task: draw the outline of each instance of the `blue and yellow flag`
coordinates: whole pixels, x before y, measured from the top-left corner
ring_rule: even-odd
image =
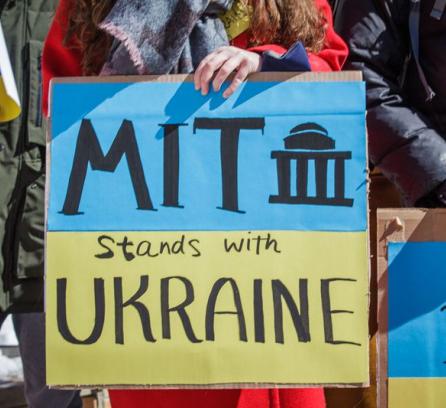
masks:
[[[16,86],[10,62],[1,25],[0,26],[0,122],[6,122],[14,119],[20,115],[21,111],[20,103]]]
[[[250,25],[250,16],[253,8],[241,0],[236,0],[230,10],[220,16],[220,18],[223,22],[229,39],[230,41],[237,37],[249,29]]]

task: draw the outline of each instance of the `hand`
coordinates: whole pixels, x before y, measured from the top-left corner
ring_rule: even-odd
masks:
[[[226,46],[218,49],[205,57],[199,65],[194,75],[195,90],[201,90],[202,95],[208,95],[210,82],[213,76],[212,87],[216,92],[220,91],[222,85],[231,73],[236,72],[229,87],[223,93],[224,98],[231,96],[241,83],[246,79],[249,74],[259,71],[261,66],[261,57],[256,53],[244,50],[237,47],[230,46]]]

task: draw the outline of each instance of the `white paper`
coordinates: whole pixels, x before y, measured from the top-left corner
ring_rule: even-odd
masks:
[[[23,369],[22,362],[20,357],[11,358],[7,357],[0,351],[0,382],[4,382],[11,381],[16,382],[23,381]]]
[[[4,322],[0,329],[0,347],[5,346],[17,346],[18,344],[17,338],[14,331],[12,320],[10,314]]]

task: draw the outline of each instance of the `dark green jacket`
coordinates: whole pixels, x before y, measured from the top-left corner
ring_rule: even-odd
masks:
[[[14,71],[22,105],[22,114],[20,118],[6,124],[0,124],[0,243],[1,247],[0,262],[0,323],[5,312],[24,312],[41,311],[43,306],[43,278],[44,206],[45,132],[41,109],[41,76],[40,65],[42,46],[56,8],[57,0],[0,0],[0,18]]]

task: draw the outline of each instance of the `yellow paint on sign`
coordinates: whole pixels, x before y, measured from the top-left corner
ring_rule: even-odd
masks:
[[[318,383],[368,383],[368,329],[367,324],[368,288],[367,232],[345,233],[280,231],[264,232],[190,232],[48,232],[47,239],[46,308],[47,312],[47,380],[49,385],[94,384],[115,385],[162,385],[244,383],[305,384]],[[95,300],[93,286],[95,281],[104,287],[104,321],[96,341],[88,345],[71,343],[65,339],[67,330],[77,341],[84,341],[91,336],[95,322]],[[308,303],[307,339],[296,328],[291,317],[289,304],[290,298],[301,316],[294,315],[298,325],[305,321],[305,303]],[[186,301],[184,311],[197,343],[187,337],[184,315],[175,311]],[[142,324],[140,310],[147,310],[150,315],[150,324]],[[66,329],[64,325],[63,286],[66,285]],[[254,292],[260,285],[262,295],[254,306]],[[129,300],[133,300],[133,305],[119,308]],[[217,294],[213,309],[212,293]],[[225,282],[217,292],[218,282]],[[59,304],[56,296],[59,286]]]
[[[388,408],[435,408],[446,407],[446,378],[389,378],[388,393],[389,397]]]

